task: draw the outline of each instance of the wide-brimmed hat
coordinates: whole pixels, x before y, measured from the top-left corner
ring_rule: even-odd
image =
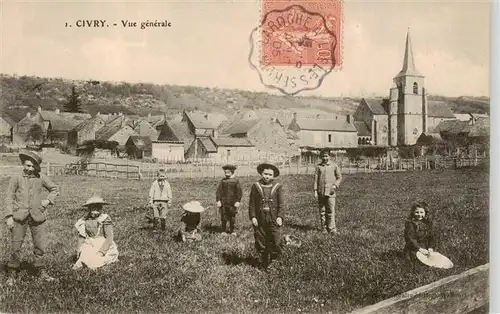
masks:
[[[26,160],[29,160],[33,162],[34,166],[34,167],[37,171],[41,171],[40,164],[42,163],[42,159],[36,152],[30,151],[23,151],[19,153],[19,157],[24,164],[25,159]]]
[[[100,196],[91,196],[83,206],[86,207],[95,204],[108,205],[109,203],[104,201]]]
[[[205,209],[200,202],[196,201],[192,201],[183,205],[182,207],[185,211],[193,213],[200,213],[206,210]]]
[[[266,169],[272,169],[274,172],[274,177],[278,177],[280,174],[279,169],[274,165],[267,163],[262,163],[257,166],[257,171],[260,175]]]
[[[234,172],[237,168],[237,166],[229,164],[227,164],[223,166],[222,169],[225,170],[230,170]]]
[[[283,238],[283,240],[286,246],[287,245],[296,247],[300,247],[302,243],[301,244],[301,240],[297,237],[292,235],[285,235]]]
[[[160,178],[166,179],[167,176],[166,173],[165,169],[159,169],[157,172],[157,177]]]
[[[452,261],[445,256],[437,252],[434,251],[426,255],[420,252],[416,252],[416,257],[424,264],[432,267],[448,269],[453,267],[453,265]]]

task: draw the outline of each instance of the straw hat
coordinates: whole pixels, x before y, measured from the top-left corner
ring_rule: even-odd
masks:
[[[24,164],[25,159],[26,160],[29,160],[33,162],[34,166],[34,167],[37,171],[41,171],[40,163],[41,164],[42,163],[42,159],[36,152],[30,151],[24,151],[19,153],[19,157]]]
[[[87,202],[82,206],[86,207],[90,205],[96,204],[107,205],[110,203],[104,201],[100,196],[92,196],[92,197],[87,200]]]
[[[185,211],[193,213],[200,213],[204,211],[205,211],[205,209],[201,204],[200,202],[196,201],[191,201],[191,202],[184,204],[182,207]]]
[[[225,165],[221,168],[224,170],[230,170],[234,172],[237,168],[235,165],[234,165],[229,164]]]
[[[262,163],[257,166],[257,172],[261,175],[265,168],[266,169],[272,169],[274,172],[274,177],[278,177],[280,173],[278,168],[274,165],[267,163]]]
[[[424,264],[432,267],[448,269],[453,267],[453,265],[452,261],[443,255],[437,252],[433,251],[427,255],[423,254],[420,252],[416,252],[416,257]]]
[[[286,245],[297,247],[300,247],[301,245],[301,241],[299,238],[292,235],[285,235],[283,239]]]

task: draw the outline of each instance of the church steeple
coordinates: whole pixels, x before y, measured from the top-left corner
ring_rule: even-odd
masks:
[[[413,53],[409,27],[407,33],[405,51],[402,70],[399,73],[396,77],[396,78],[404,76],[416,76],[423,77],[420,73],[416,68],[414,60]]]

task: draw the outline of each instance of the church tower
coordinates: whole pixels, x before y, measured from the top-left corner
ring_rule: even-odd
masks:
[[[397,145],[411,145],[415,144],[417,139],[425,130],[427,122],[425,115],[427,115],[427,105],[424,81],[424,76],[419,73],[415,66],[409,29],[407,32],[405,51],[402,70],[398,74],[393,80],[398,92],[391,90],[389,121],[391,118],[393,101],[393,97],[397,97]]]

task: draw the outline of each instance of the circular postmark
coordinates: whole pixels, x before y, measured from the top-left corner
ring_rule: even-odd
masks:
[[[338,65],[337,58],[338,41],[333,26],[337,22],[335,16],[322,14],[310,11],[299,5],[293,5],[282,9],[277,9],[266,12],[262,20],[262,24],[253,30],[250,36],[250,49],[249,62],[251,67],[256,70],[263,85],[270,88],[276,89],[287,95],[295,95],[303,91],[316,89],[321,85],[324,78]]]

